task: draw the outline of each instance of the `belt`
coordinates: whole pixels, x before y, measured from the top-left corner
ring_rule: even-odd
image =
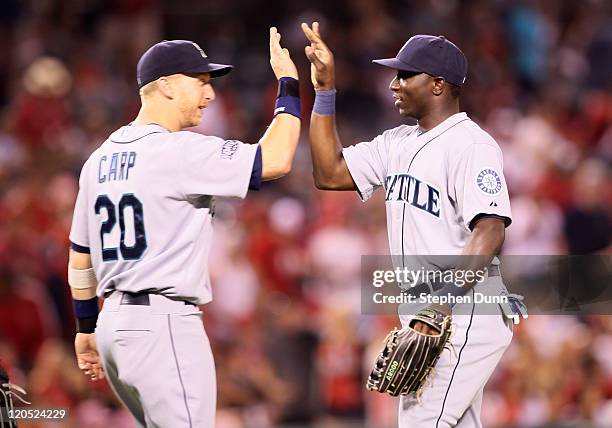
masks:
[[[150,306],[150,294],[156,294],[158,293],[136,292],[138,293],[126,292],[121,292],[122,294],[120,302],[120,305],[129,305]],[[197,306],[196,304],[189,302],[185,300],[182,300],[185,305]]]

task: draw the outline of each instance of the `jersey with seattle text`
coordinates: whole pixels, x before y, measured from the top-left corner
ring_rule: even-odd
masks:
[[[212,223],[215,196],[246,197],[258,146],[199,134],[187,131],[171,132],[159,125],[127,125],[116,131],[91,155],[82,168],[70,237],[76,251],[89,252],[98,282],[97,295],[102,297],[115,290],[130,292],[151,291],[203,305],[212,299],[207,263],[212,237]]]
[[[504,218],[507,227],[511,221],[509,197],[503,173],[502,152],[493,138],[463,113],[457,113],[427,132],[420,133],[418,126],[403,125],[387,131],[368,142],[364,142],[345,148],[342,152],[361,198],[365,201],[379,188],[385,189],[388,236],[391,255],[460,255],[471,233],[472,222],[480,215],[495,215]]]

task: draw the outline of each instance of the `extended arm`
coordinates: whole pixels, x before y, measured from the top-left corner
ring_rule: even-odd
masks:
[[[313,111],[311,115],[311,120],[309,134],[311,154],[313,165],[313,174],[316,188],[324,190],[356,190],[356,186],[351,176],[347,165],[342,153],[342,145],[336,130],[335,115],[321,115]]]
[[[289,114],[280,114],[275,117],[259,142],[262,152],[262,181],[273,180],[282,177],[290,172],[295,153],[299,139],[300,129],[300,119]]]
[[[298,75],[297,70],[286,48],[281,48],[280,43],[281,36],[274,26],[270,30],[270,62],[276,77],[279,81],[279,94],[275,116],[267,130],[259,141],[262,153],[262,180],[271,180],[279,178],[290,172],[299,139],[300,129],[298,83]]]
[[[302,29],[311,44],[305,47],[305,53],[311,64],[311,78],[316,94],[315,104],[311,117],[309,135],[315,185],[318,189],[329,190],[356,190],[356,186],[351,176],[345,160],[342,155],[342,144],[338,135],[336,127],[335,106],[335,90],[334,61],[333,54],[322,40],[320,35],[318,22],[314,22],[311,29],[307,24],[302,23]]]

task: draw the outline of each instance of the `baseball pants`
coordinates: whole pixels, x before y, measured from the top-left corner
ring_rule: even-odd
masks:
[[[196,306],[154,294],[148,295],[149,304],[127,304],[121,292],[114,292],[105,302],[96,327],[96,339],[106,376],[115,393],[134,417],[140,427],[179,428],[214,427],[216,400],[216,378],[212,351],[201,320],[201,311]]]
[[[401,397],[398,411],[399,428],[481,428],[480,415],[484,387],[511,341],[512,337],[512,325],[500,311],[494,314],[496,305],[480,305],[472,303],[456,304],[453,310],[454,332],[450,339],[455,350],[444,350],[434,369],[431,382],[424,387],[421,397],[417,399],[414,394]],[[412,318],[402,315],[401,320],[404,326]],[[485,280],[497,282],[502,286],[501,279],[498,277]],[[474,290],[469,291],[468,295],[473,295],[480,287],[476,286]]]

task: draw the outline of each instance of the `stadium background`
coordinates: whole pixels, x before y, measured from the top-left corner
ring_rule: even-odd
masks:
[[[236,64],[233,74],[214,82],[218,99],[206,110],[200,132],[256,143],[271,117],[276,84],[268,62],[268,26],[277,25],[301,72],[305,131],[313,97],[299,23],[319,19],[337,61],[338,119],[343,142],[364,141],[401,122],[387,88],[393,73],[370,64],[372,58],[394,55],[408,37],[416,33],[442,34],[459,44],[470,60],[470,73],[462,97],[463,109],[497,139],[503,149],[514,218],[503,249],[506,254],[585,254],[611,251],[612,70],[612,4],[607,1],[462,1],[454,0],[404,1],[303,1],[3,0],[0,10],[0,268],[0,359],[36,406],[68,407],[71,423],[43,425],[88,428],[133,426],[104,383],[89,384],[76,367],[71,343],[74,329],[66,277],[67,239],[81,162],[116,128],[132,120],[139,106],[134,64],[145,48],[162,39],[182,38],[196,40],[215,61]],[[305,132],[292,174],[241,201],[226,200],[218,202],[215,247],[212,259],[215,301],[204,309],[205,326],[213,344],[218,373],[218,428],[297,426],[394,426],[396,402],[379,394],[365,393],[363,382],[374,352],[387,330],[399,322],[393,317],[362,316],[359,304],[360,255],[387,253],[384,207],[380,197],[364,205],[352,193],[325,193],[314,190]],[[612,316],[534,316],[515,330],[515,339],[487,386],[482,419],[487,427],[612,427]]]

